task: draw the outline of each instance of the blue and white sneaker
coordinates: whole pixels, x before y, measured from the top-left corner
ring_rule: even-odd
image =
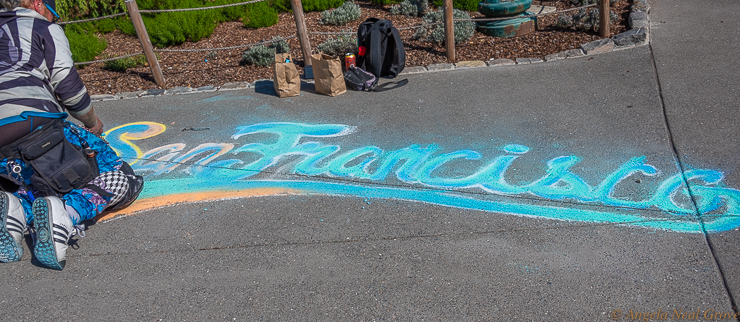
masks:
[[[11,262],[21,260],[23,253],[23,248],[21,243],[23,238],[26,227],[26,222],[25,213],[19,199],[15,196],[6,192],[0,192],[0,215],[2,222],[2,226],[0,226],[0,262]]]
[[[68,241],[76,232],[70,217],[66,211],[64,202],[60,199],[56,197],[45,197],[34,200],[33,207],[34,223],[36,235],[34,241],[34,254],[37,260],[47,267],[58,270],[62,270],[66,263],[66,251],[68,247]]]

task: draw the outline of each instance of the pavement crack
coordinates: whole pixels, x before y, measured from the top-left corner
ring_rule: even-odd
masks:
[[[733,311],[738,317],[738,308],[733,295],[728,285],[724,271],[715,251],[715,248],[710,238],[706,229],[704,219],[699,209],[696,198],[686,176],[686,170],[684,165],[681,161],[678,150],[676,146],[672,129],[667,114],[667,110],[659,72],[657,66],[652,43],[648,41],[648,46],[655,80],[658,88],[658,92],[661,104],[661,109],[668,138],[669,143],[677,166],[681,174],[682,179],[688,193],[694,210],[693,214],[700,224],[703,238],[708,248],[714,263]]]

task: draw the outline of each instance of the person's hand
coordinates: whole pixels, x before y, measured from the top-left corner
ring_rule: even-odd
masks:
[[[103,130],[103,123],[96,115],[92,106],[89,111],[82,115],[73,115],[73,117],[81,122],[84,128],[94,134],[98,135],[102,134]]]
[[[87,129],[94,134],[99,135],[103,133],[103,127],[104,125],[102,121],[96,116],[96,125]]]

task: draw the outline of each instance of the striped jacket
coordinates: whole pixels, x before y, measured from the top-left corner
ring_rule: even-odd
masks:
[[[0,10],[0,126],[23,120],[28,116],[44,116],[53,113],[67,112],[73,116],[80,116],[89,112],[92,107],[90,97],[74,66],[68,41],[61,27],[48,21],[35,11],[17,7],[14,11]]]

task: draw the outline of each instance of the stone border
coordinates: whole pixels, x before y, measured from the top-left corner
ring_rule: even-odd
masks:
[[[616,35],[610,38],[606,38],[582,44],[580,48],[573,49],[545,56],[544,60],[540,58],[519,58],[515,60],[500,58],[487,61],[461,61],[454,64],[442,63],[424,66],[405,67],[401,75],[462,69],[496,67],[512,65],[525,65],[600,54],[643,46],[649,43],[649,14],[650,8],[648,0],[633,0],[628,22],[629,30]],[[272,81],[262,79],[251,82],[243,82],[227,83],[221,86],[205,86],[197,88],[183,87],[177,87],[165,90],[159,89],[153,89],[142,91],[117,93],[113,95],[107,94],[91,96],[92,101],[104,101],[158,96],[163,95],[176,95],[194,93],[236,90],[252,88],[256,88],[257,82]],[[313,79],[304,81],[308,83],[313,83]]]

